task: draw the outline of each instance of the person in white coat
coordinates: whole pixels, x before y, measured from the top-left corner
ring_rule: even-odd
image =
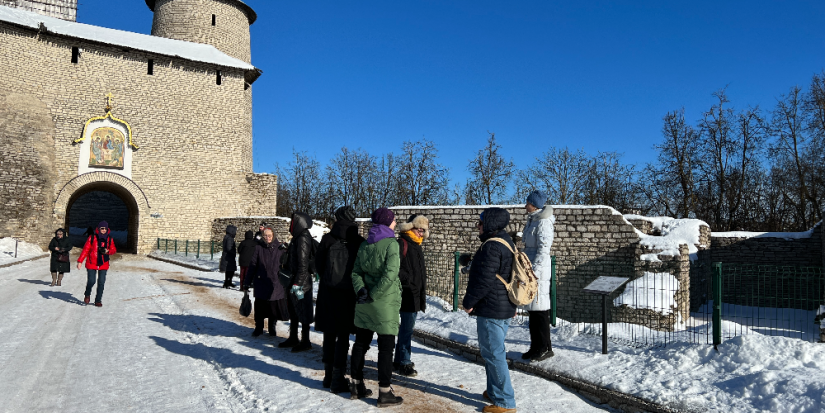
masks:
[[[538,294],[535,300],[531,303],[521,308],[529,313],[529,328],[531,339],[530,349],[522,355],[523,360],[540,361],[553,356],[550,335],[550,320],[549,311],[551,307],[550,296],[551,274],[551,256],[550,252],[554,236],[555,217],[551,206],[545,206],[547,198],[543,191],[535,190],[527,198],[525,208],[528,214],[522,237],[525,245],[524,251],[530,259],[535,274],[538,279]]]

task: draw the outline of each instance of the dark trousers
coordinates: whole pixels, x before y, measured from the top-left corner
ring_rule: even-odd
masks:
[[[225,281],[223,287],[231,287],[232,285],[232,280],[234,276],[235,272],[234,270],[230,271],[227,270],[225,274]]]
[[[529,311],[529,329],[531,341],[531,349],[542,351],[547,349],[551,349],[550,324],[550,318],[549,311]]]
[[[85,296],[90,296],[92,288],[95,285],[97,277],[97,285],[96,294],[94,302],[96,303],[101,302],[103,292],[107,274],[107,270],[97,270],[87,269],[87,283],[85,292]]]
[[[301,336],[300,338],[302,342],[309,342],[310,338],[310,328],[308,323],[300,323],[300,318],[298,312],[295,307],[296,302],[291,295],[288,301],[288,309],[290,321],[290,327],[289,338],[298,338],[298,330],[299,322],[301,325]]]
[[[239,285],[242,287],[244,284],[245,276],[248,270],[248,266],[242,266],[240,267],[239,278]]]
[[[391,335],[379,335],[377,339],[378,349],[378,363],[377,367],[380,387],[389,387],[391,384],[392,372],[392,360],[395,343],[395,336]],[[351,377],[355,380],[363,380],[363,370],[365,362],[365,355],[375,334],[373,331],[356,327],[356,339],[353,347],[351,359]]]
[[[263,331],[265,319],[269,319],[269,331],[273,336],[275,333],[275,328],[277,320],[273,318],[270,300],[256,298],[254,301],[254,310],[255,330]]]
[[[347,357],[349,350],[349,333],[329,333],[325,332],[323,335],[323,353],[322,362],[325,364],[332,364],[334,368],[346,370],[347,362]]]

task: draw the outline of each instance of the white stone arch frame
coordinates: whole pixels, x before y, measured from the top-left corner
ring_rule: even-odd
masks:
[[[65,222],[68,218],[68,209],[73,201],[80,195],[96,190],[111,192],[123,200],[130,212],[129,237],[128,243],[131,249],[137,249],[139,242],[138,236],[140,217],[149,217],[150,206],[148,199],[139,186],[130,179],[116,173],[100,171],[79,175],[66,183],[56,197],[53,212],[59,221]]]

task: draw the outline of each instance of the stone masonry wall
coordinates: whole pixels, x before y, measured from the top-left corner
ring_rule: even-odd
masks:
[[[0,0],[0,5],[17,8],[47,16],[58,18],[72,22],[76,21],[77,11],[77,0]]]
[[[0,229],[0,236],[16,235],[45,244],[53,229],[64,224],[66,211],[52,210],[55,197],[68,182],[77,176],[80,146],[71,143],[80,136],[87,119],[104,114],[105,95],[110,92],[115,96],[113,114],[131,124],[134,142],[141,148],[133,152],[132,180],[146,196],[150,210],[140,215],[138,252],[146,253],[154,246],[157,237],[185,239],[207,239],[211,236],[212,220],[218,217],[262,214],[249,206],[260,202],[260,187],[272,187],[278,183],[274,176],[260,177],[252,173],[251,88],[245,90],[244,73],[239,69],[223,68],[223,84],[215,85],[216,66],[40,33],[0,22],[0,91],[16,91],[11,99],[7,93],[0,105],[0,118],[13,120],[14,133],[3,135],[0,159],[14,161],[14,168],[25,170],[22,181],[19,173],[0,175],[0,187],[16,196],[27,191],[28,203],[9,207],[4,196],[4,214],[23,214],[16,220],[5,219]],[[80,62],[71,64],[72,46],[81,48]],[[147,75],[147,59],[154,59],[154,75]],[[274,211],[274,197],[272,203],[263,212]],[[44,142],[52,151],[43,151]]]
[[[55,140],[54,124],[48,108],[43,101],[29,94],[7,93],[14,89],[0,88],[0,204],[0,237],[13,236],[46,247],[57,227],[52,224],[50,209],[54,200],[54,195],[51,189],[54,184],[53,172],[55,168],[54,146]]]
[[[222,241],[226,233],[226,229],[228,225],[232,225],[236,226],[238,230],[235,238],[237,243],[239,243],[244,240],[244,232],[250,230],[254,233],[257,232],[261,222],[266,222],[273,229],[275,237],[281,242],[286,242],[290,241],[292,237],[289,233],[289,220],[282,217],[271,216],[267,217],[259,216],[254,217],[231,217],[215,219],[212,224],[211,237],[211,241]]]
[[[245,12],[239,8],[236,1],[228,0],[156,0],[151,35],[187,41],[214,45],[218,50],[247,63],[251,62],[249,19]],[[212,14],[216,15],[216,25],[212,26]]]

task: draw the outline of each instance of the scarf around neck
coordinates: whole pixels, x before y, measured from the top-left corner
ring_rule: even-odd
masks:
[[[421,245],[423,241],[423,238],[418,236],[413,230],[409,230],[403,233],[409,237],[412,241],[419,245]]]

